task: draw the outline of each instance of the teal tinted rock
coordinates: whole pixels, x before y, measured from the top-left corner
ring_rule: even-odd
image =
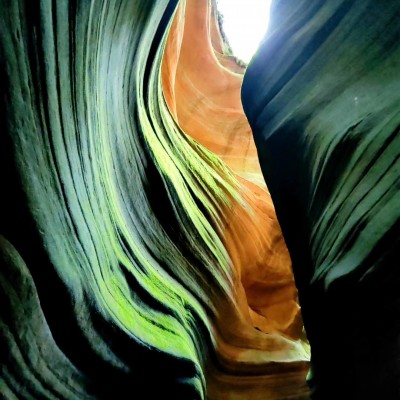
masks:
[[[312,378],[310,382],[314,399],[394,399],[400,396],[400,378],[398,343],[400,331],[398,288],[400,281],[397,265],[400,230],[399,176],[400,168],[400,27],[399,23],[400,9],[398,2],[354,1],[294,2],[277,0],[272,7],[270,33],[246,72],[242,92],[243,105],[252,128],[266,182],[271,192],[283,233],[291,255],[305,324],[312,351]]]

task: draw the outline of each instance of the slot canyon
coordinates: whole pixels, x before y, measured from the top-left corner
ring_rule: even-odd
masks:
[[[248,65],[234,54],[224,31],[223,18],[214,0],[0,0],[0,173],[3,187],[0,198],[0,398],[7,400],[65,399],[284,400],[400,400],[400,1],[393,0],[272,0],[268,30]]]

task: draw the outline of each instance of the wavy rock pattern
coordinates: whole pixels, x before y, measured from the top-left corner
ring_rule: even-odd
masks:
[[[313,399],[398,399],[400,395],[397,247],[399,240],[400,141],[399,126],[400,7],[398,1],[346,0],[308,1],[278,0],[273,2],[270,35],[246,71],[242,92],[243,104],[255,138],[256,149],[240,102],[241,69],[224,53],[213,2],[198,0],[176,1],[120,0],[22,1],[0,0],[0,47],[1,100],[0,170],[4,189],[0,201],[0,397],[7,399],[112,399],[116,398],[231,399],[306,399],[305,374],[308,366],[290,260],[268,192],[262,181],[257,160],[257,152],[291,257],[304,321],[312,351],[309,381]]]
[[[234,172],[238,181],[236,188],[246,205],[232,198],[228,207],[224,207],[224,213],[222,221],[223,240],[235,268],[240,278],[238,289],[243,298],[239,299],[243,313],[249,317],[257,327],[265,331],[277,330],[298,338],[301,332],[301,324],[290,260],[269,194],[264,183],[259,186],[255,183],[263,182],[252,134],[240,102],[240,89],[243,76],[226,69],[221,62],[224,58],[222,51],[221,37],[216,22],[215,11],[207,1],[191,1],[181,2],[167,41],[162,68],[164,93],[169,107],[180,127],[197,141],[219,156]],[[194,52],[193,48],[204,50]]]
[[[305,326],[312,350],[310,381],[313,399],[398,399],[400,395],[399,338],[400,328],[398,250],[400,235],[400,129],[400,23],[400,5],[398,1],[289,1],[273,2],[269,37],[247,70],[242,89],[243,104],[252,127],[264,175],[274,201],[281,227],[291,255]]]
[[[207,39],[218,51],[218,31],[205,0],[181,2],[173,24],[177,1],[120,0],[22,1],[0,0],[1,103],[0,169],[6,189],[0,200],[1,243],[0,274],[0,394],[7,399],[165,398],[182,399],[265,399],[308,398],[304,380],[308,358],[300,338],[298,308],[288,255],[266,190],[254,184],[257,171],[255,152],[240,104],[239,91],[241,78],[221,66],[232,63],[221,54],[216,58],[212,45],[204,49],[204,62],[220,74],[234,93],[217,98],[212,87],[202,87],[204,101],[208,96],[219,105],[216,109],[205,104],[192,122],[185,117],[184,102],[193,107],[198,99],[185,89],[187,73],[191,80],[200,72],[192,69],[187,40],[207,41],[201,32],[181,30],[183,21],[198,21],[200,28],[211,21]],[[200,132],[197,119],[222,107],[225,124],[236,118],[218,143],[209,140],[213,130],[222,128],[212,122]],[[250,167],[245,165],[240,152],[243,139],[253,146]],[[229,135],[239,127],[241,136],[228,155]],[[278,305],[292,311],[271,318],[271,307]],[[179,61],[168,55],[168,46],[182,53]],[[164,50],[166,59],[174,69],[166,73],[162,67]],[[182,45],[167,43],[169,27],[172,34]],[[174,94],[168,93],[167,79],[175,79]]]

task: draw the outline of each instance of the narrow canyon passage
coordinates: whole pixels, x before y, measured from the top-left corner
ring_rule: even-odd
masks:
[[[397,0],[387,0],[384,4],[370,0],[272,1],[269,32],[248,66],[238,59],[227,42],[216,0],[39,0],[0,0],[0,171],[4,189],[0,198],[0,399],[160,399],[261,400],[400,399],[398,260],[400,208],[400,77],[400,5]]]

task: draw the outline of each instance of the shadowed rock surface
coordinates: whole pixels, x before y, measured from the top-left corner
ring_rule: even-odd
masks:
[[[400,23],[400,5],[398,1],[289,1],[273,1],[270,34],[246,72],[242,92],[243,105],[253,131],[264,175],[269,188],[292,260],[305,326],[311,347],[311,365],[310,382],[313,399],[398,399],[400,395],[399,339],[400,335],[399,260],[400,218]]]
[[[399,399],[398,322],[399,164],[399,26],[400,6],[393,0],[381,4],[368,0],[314,1],[276,0],[273,5],[270,34],[244,75],[242,100],[251,129],[243,112],[240,95],[244,71],[224,50],[214,1],[200,0],[101,0],[21,1],[0,0],[0,167],[3,190],[0,199],[0,397],[7,399],[154,399],[277,400],[310,398],[305,379],[309,366],[299,303],[312,350],[311,388],[314,399]],[[269,189],[264,185],[258,159]]]
[[[162,71],[163,54],[177,1],[0,1],[1,101],[0,171],[5,190],[1,197],[0,218],[1,225],[0,394],[5,399],[101,399],[122,398],[223,399],[306,398],[307,345],[303,344],[297,297],[288,255],[267,190],[245,179],[257,169],[254,147],[240,103],[241,76],[229,72],[215,59],[213,47],[201,49],[204,59],[213,57],[214,69],[234,83],[234,96],[222,95],[222,107],[233,101],[249,145],[253,146],[250,171],[237,145],[234,165],[230,165],[214,147],[208,150],[195,134],[196,125],[181,123],[183,89],[169,98]],[[207,40],[218,40],[215,15],[197,13],[196,6],[210,11],[207,1],[182,2],[177,13],[187,12],[188,21],[215,25]],[[177,70],[166,76],[182,82],[183,74]],[[204,138],[219,125],[211,124],[204,131]],[[183,42],[197,38],[195,29]],[[188,64],[183,71],[196,76]],[[167,107],[173,103],[177,108],[176,114]],[[204,96],[213,94],[211,86]],[[266,232],[261,223],[265,217]]]

